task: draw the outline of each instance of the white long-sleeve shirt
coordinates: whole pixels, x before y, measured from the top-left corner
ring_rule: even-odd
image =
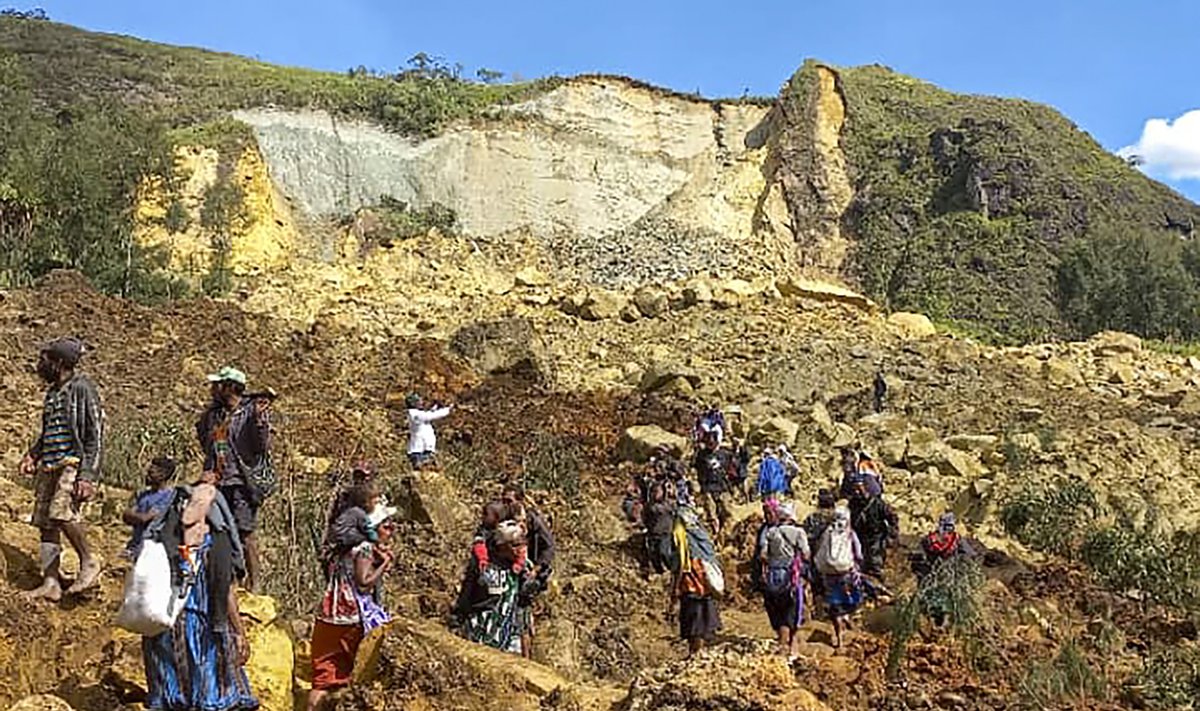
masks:
[[[424,410],[413,408],[407,410],[410,433],[408,448],[408,454],[418,453],[436,452],[436,434],[432,423],[447,416],[452,412],[449,406],[431,410]]]

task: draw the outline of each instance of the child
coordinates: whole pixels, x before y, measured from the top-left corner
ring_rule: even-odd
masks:
[[[480,525],[476,532],[472,544],[472,550],[481,572],[487,569],[490,561],[489,550],[489,545],[494,543],[496,531],[502,523],[513,519],[516,512],[512,511],[509,505],[499,500],[495,500],[483,506]],[[523,534],[518,545],[514,545],[514,559],[513,570],[519,574],[524,570],[527,554],[524,523],[519,526]]]
[[[377,543],[380,538],[372,522],[372,515],[379,506],[381,496],[377,486],[373,481],[360,484],[349,489],[345,504],[349,504],[337,515],[329,526],[324,547],[325,560],[334,561],[340,554],[365,542]]]
[[[173,459],[166,457],[155,458],[147,469],[144,481],[147,488],[136,495],[121,519],[133,528],[132,535],[122,556],[130,560],[135,560],[141,551],[144,533],[148,525],[171,504],[175,492],[170,483],[175,474],[176,464]]]

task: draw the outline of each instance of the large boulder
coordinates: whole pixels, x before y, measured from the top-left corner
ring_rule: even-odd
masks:
[[[676,363],[660,361],[652,364],[644,371],[638,388],[644,392],[651,392],[661,390],[679,380],[685,380],[692,390],[701,384],[701,377],[691,369]]]
[[[887,319],[887,324],[904,337],[918,339],[936,335],[937,329],[928,317],[922,314],[907,312],[894,312]]]
[[[1136,354],[1142,352],[1142,339],[1134,334],[1112,331],[1104,331],[1093,336],[1088,340],[1096,354],[1103,357],[1125,354]]]
[[[646,286],[639,289],[633,296],[633,302],[640,314],[648,318],[655,318],[669,311],[669,298],[666,292],[658,287]]]
[[[579,310],[579,315],[586,320],[593,321],[619,319],[629,300],[623,294],[598,289],[589,291]]]
[[[879,307],[865,296],[841,286],[824,282],[788,277],[776,281],[775,285],[780,295],[826,303],[838,303],[843,304],[867,311],[875,311]]]
[[[1056,357],[1052,357],[1041,364],[1042,375],[1053,385],[1068,388],[1083,385],[1085,381],[1083,375],[1075,364],[1068,360]]]
[[[688,443],[686,438],[668,431],[655,425],[636,425],[627,429],[620,438],[617,449],[618,455],[622,460],[638,462],[646,462],[658,447],[663,446],[668,447],[674,456],[682,457]]]
[[[449,349],[464,359],[476,370],[484,374],[513,374],[543,385],[553,384],[554,378],[554,366],[545,344],[527,318],[509,318],[472,324],[457,331],[450,340]]]
[[[984,456],[996,450],[1000,440],[996,435],[976,435],[960,434],[951,436],[946,439],[946,444],[954,449],[966,452],[974,452]]]
[[[473,524],[473,517],[466,505],[463,492],[440,472],[426,470],[405,474],[397,481],[398,499],[392,503],[397,507],[399,516],[404,520],[433,526],[438,533],[449,533],[467,529]]]
[[[761,424],[751,435],[753,443],[764,446],[772,446],[784,444],[790,447],[794,445],[800,428],[799,424],[785,417],[776,416]]]
[[[516,285],[524,287],[543,287],[550,285],[550,278],[536,267],[532,266],[525,266],[518,270],[514,276]]]

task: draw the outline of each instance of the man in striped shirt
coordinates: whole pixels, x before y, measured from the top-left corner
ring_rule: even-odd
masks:
[[[100,573],[100,562],[92,555],[86,539],[81,512],[82,504],[93,497],[100,472],[103,413],[95,385],[87,376],[74,372],[83,352],[82,344],[74,339],[57,339],[40,351],[37,372],[48,386],[44,400],[41,434],[21,462],[21,474],[34,477],[36,498],[32,521],[41,531],[40,561],[43,578],[41,586],[26,595],[32,599],[60,600],[63,594],[60,569],[61,536],[65,535],[79,556],[80,572],[66,594],[82,592],[96,584]]]

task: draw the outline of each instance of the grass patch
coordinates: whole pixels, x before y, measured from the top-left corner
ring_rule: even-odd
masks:
[[[496,82],[494,73],[488,73],[488,82],[467,81],[459,67],[424,54],[415,55],[403,71],[387,74],[360,68],[342,74],[271,65],[235,55],[159,44],[124,36],[95,33],[52,22],[0,16],[0,46],[20,59],[25,70],[38,79],[38,99],[51,107],[67,105],[83,98],[118,97],[126,103],[156,110],[175,128],[219,121],[228,111],[265,105],[323,109],[342,116],[370,118],[395,131],[411,135],[432,136],[450,122],[477,117],[489,106],[523,100],[557,86],[557,79],[505,84]]]
[[[1024,707],[1031,709],[1046,709],[1058,707],[1064,703],[1083,704],[1090,700],[1105,700],[1107,696],[1107,684],[1102,673],[1095,669],[1082,648],[1075,640],[1068,640],[1061,645],[1055,655],[1048,660],[1032,661],[1028,666],[1018,684],[1018,692]]]

